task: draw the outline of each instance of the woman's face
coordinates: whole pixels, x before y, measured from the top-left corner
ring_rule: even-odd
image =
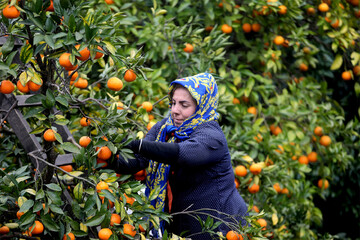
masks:
[[[176,127],[178,127],[188,118],[195,113],[196,109],[197,106],[188,90],[184,88],[177,88],[173,94],[172,100],[171,113],[172,118]]]

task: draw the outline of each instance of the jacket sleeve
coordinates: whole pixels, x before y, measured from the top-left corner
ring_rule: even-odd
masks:
[[[119,158],[115,159],[114,160],[110,166],[110,168],[114,169],[116,173],[125,174],[132,174],[137,172],[143,169],[148,167],[149,161],[149,159],[139,154],[135,154],[135,158],[133,159],[129,159],[125,160],[119,153]],[[162,120],[153,126],[149,131],[144,138],[144,140],[151,141],[155,141],[155,140],[160,129],[160,128],[166,120]]]
[[[226,139],[219,125],[215,123],[209,123],[203,124],[197,128],[191,135],[189,139],[182,142],[178,143],[179,147],[179,154],[176,163],[181,166],[185,166],[194,167],[214,163],[223,159],[229,154]]]

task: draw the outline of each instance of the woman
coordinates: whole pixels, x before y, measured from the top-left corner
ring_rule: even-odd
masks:
[[[205,73],[176,80],[170,84],[169,90],[170,104],[170,116],[157,123],[148,133],[144,139],[132,141],[129,146],[135,153],[136,159],[125,160],[120,157],[116,163],[115,170],[120,173],[133,173],[147,167],[146,191],[147,197],[154,188],[160,188],[160,194],[152,203],[154,207],[159,208],[173,215],[171,223],[166,229],[178,235],[186,231],[185,236],[195,239],[212,239],[208,233],[201,233],[201,226],[198,220],[192,216],[196,212],[205,221],[208,215],[222,219],[227,222],[237,225],[240,219],[243,226],[245,222],[242,218],[247,212],[246,204],[236,189],[234,182],[234,176],[226,139],[217,121],[218,117],[216,110],[218,103],[218,94],[216,82],[212,75]],[[214,231],[222,231],[224,235],[229,231],[227,224],[222,224]]]

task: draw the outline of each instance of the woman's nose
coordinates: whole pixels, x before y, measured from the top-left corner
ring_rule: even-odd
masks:
[[[172,105],[171,111],[174,113],[179,113],[179,108],[177,104],[173,104],[175,105]]]

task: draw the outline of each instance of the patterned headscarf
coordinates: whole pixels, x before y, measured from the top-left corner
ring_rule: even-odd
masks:
[[[219,115],[216,110],[218,103],[218,98],[219,100],[217,85],[213,76],[208,73],[202,73],[197,75],[176,80],[171,83],[169,89],[168,94],[170,94],[176,83],[181,85],[187,89],[196,101],[197,105],[195,113],[183,122],[181,126],[177,127],[174,124],[171,114],[164,125],[161,128],[156,139],[159,142],[166,142],[166,137],[169,133],[173,132],[174,136],[170,138],[167,142],[175,142],[176,138],[181,141],[188,139],[196,127],[205,122],[212,121],[218,119]],[[156,160],[150,160],[149,166],[147,170],[146,189],[146,195],[149,196],[154,191],[160,189],[159,196],[150,203],[156,208],[164,210],[166,195],[167,183],[170,165],[162,163],[156,162]],[[171,109],[172,103],[170,100],[169,108]]]

